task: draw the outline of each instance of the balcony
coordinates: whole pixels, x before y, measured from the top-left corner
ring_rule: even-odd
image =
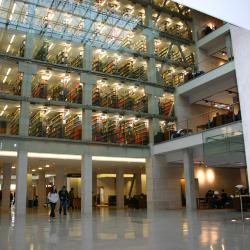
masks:
[[[213,95],[218,92],[234,87],[236,83],[235,68],[234,61],[231,61],[224,64],[219,67],[199,76],[176,88],[176,93],[183,96],[187,97],[191,103],[193,103],[206,97]]]

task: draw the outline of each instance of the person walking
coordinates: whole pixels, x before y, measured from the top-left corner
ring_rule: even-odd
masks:
[[[67,207],[69,196],[67,189],[66,191],[66,186],[63,186],[61,190],[59,192],[60,205],[59,209],[59,213],[60,215],[63,209],[64,215],[68,214],[67,213]]]
[[[68,208],[72,208],[73,210],[74,206],[73,208],[74,194],[74,188],[71,188],[70,192],[69,193],[69,204]]]
[[[50,212],[50,216],[51,218],[55,218],[55,208],[59,197],[55,186],[54,184],[52,187],[52,189],[48,194],[48,198],[50,205],[51,210]]]

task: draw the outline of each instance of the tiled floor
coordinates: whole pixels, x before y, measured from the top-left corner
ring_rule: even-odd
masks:
[[[66,217],[57,215],[56,220],[50,221],[46,211],[38,212],[29,212],[26,218],[15,218],[14,214],[9,216],[5,214],[0,216],[0,250],[45,250],[49,249],[72,250],[76,250],[80,249],[85,250],[94,249],[107,250],[117,250],[121,249],[132,250],[139,250],[143,249],[152,250],[194,250],[198,249],[221,250],[250,250],[250,221],[245,220],[243,224],[240,220],[240,214],[236,212],[217,210],[186,214],[185,211],[159,211],[155,213],[148,213],[145,211],[133,211],[129,210],[119,211],[112,209],[102,209],[94,211],[92,218],[88,217],[81,218],[79,211],[66,215]]]

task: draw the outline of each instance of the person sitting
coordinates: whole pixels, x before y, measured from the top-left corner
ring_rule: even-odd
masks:
[[[221,204],[224,209],[225,207],[228,202],[228,196],[226,192],[224,190],[223,188],[221,191]]]

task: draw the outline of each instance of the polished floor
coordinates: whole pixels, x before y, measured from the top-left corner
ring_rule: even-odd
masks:
[[[177,211],[158,211],[154,213],[150,213],[146,211],[141,211],[129,210],[119,211],[112,209],[103,208],[94,211],[92,217],[81,217],[79,212],[70,213],[66,216],[61,216],[57,215],[55,220],[50,220],[47,211],[30,211],[26,217],[15,218],[14,212],[9,215],[5,214],[1,214],[0,219],[0,250],[79,250],[100,250],[169,250],[194,250],[198,249],[221,250],[250,250],[250,221],[247,217],[242,223],[239,212],[216,210],[187,213],[183,210]]]

